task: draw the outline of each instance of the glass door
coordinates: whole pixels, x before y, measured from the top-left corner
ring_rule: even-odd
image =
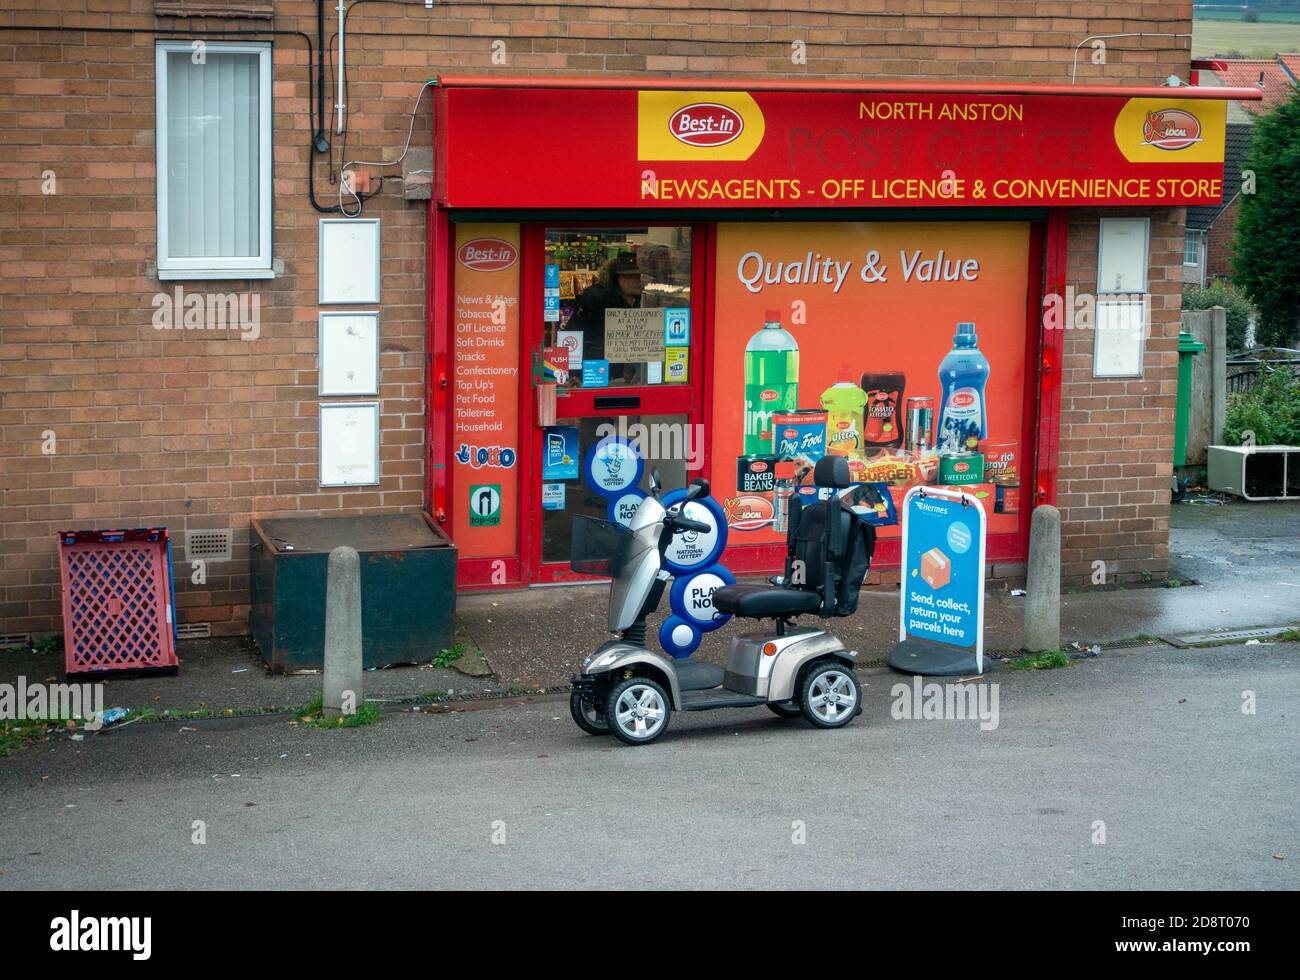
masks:
[[[570,535],[574,514],[626,521],[648,488],[649,472],[657,466],[667,489],[685,485],[703,467],[702,398],[702,299],[703,233],[688,225],[550,226],[531,228],[530,245],[541,261],[530,262],[526,274],[540,279],[541,301],[526,312],[534,382],[556,385],[556,425],[532,425],[529,524],[531,579],[534,583],[591,580],[571,574],[568,565]],[[635,458],[596,452],[598,444],[614,439],[635,447]]]

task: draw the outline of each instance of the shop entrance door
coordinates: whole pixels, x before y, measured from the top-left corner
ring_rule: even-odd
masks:
[[[648,493],[650,471],[657,466],[666,488],[680,487],[702,471],[705,449],[702,420],[705,339],[703,326],[704,232],[694,225],[534,225],[525,228],[525,333],[528,370],[537,384],[557,377],[556,425],[543,427],[537,423],[537,401],[532,400],[533,418],[521,440],[530,450],[522,536],[532,585],[592,580],[572,574],[568,566],[571,528],[575,514],[617,520],[617,501],[622,498],[624,519],[635,492]],[[610,437],[632,442],[645,462],[635,483],[616,493],[592,479],[587,463],[596,444]]]

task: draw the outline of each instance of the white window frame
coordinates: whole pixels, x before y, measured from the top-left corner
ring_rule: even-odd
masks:
[[[1185,267],[1200,267],[1205,244],[1205,232],[1200,230],[1191,229],[1185,230],[1184,247],[1184,256],[1183,263]],[[1187,262],[1187,242],[1190,240],[1195,241],[1197,254],[1196,261],[1192,262]]]
[[[167,105],[167,55],[174,52],[193,53],[194,41],[169,40],[156,42],[156,129],[158,278],[162,280],[203,279],[273,278],[272,233],[272,160],[273,150],[272,127],[272,45],[268,42],[203,42],[208,52],[258,54],[259,59],[259,254],[255,256],[225,257],[171,257],[168,253],[168,204],[167,179],[168,174]]]

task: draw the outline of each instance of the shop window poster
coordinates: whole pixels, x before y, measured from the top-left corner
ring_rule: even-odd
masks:
[[[990,533],[1014,533],[1019,528],[1019,483],[1024,465],[1029,226],[1025,222],[941,222],[720,224],[717,241],[712,483],[733,531],[732,546],[783,541],[790,497],[811,483],[813,466],[822,455],[843,455],[856,482],[886,484],[896,509],[909,487],[957,485],[987,504]],[[896,536],[900,529],[890,526],[881,535]]]
[[[688,369],[689,349],[684,347],[668,347],[665,352],[664,368],[667,383],[685,383],[688,379]]]
[[[577,426],[558,426],[545,428],[544,436],[543,480],[549,481],[575,480],[579,475],[579,436]]]
[[[582,362],[582,388],[601,387],[607,387],[609,383],[609,360],[586,360]]]
[[[685,347],[689,345],[690,339],[690,308],[665,308],[664,313],[664,346],[669,347]]]
[[[560,511],[565,509],[566,495],[565,483],[543,483],[542,490],[542,509],[550,511]]]

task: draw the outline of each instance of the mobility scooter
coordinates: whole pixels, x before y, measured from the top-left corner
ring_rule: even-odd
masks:
[[[712,596],[715,613],[776,621],[773,630],[745,633],[732,639],[727,668],[674,658],[646,647],[646,620],[657,608],[670,575],[662,565],[673,534],[710,532],[710,526],[686,516],[688,502],[708,497],[708,482],[696,478],[679,504],[664,507],[658,471],[651,473],[650,489],[627,527],[591,518],[574,519],[571,566],[577,573],[611,575],[608,626],[616,636],[585,659],[572,683],[570,706],[574,721],[589,734],[612,734],[629,745],[646,745],[665,733],[672,712],[731,707],[765,706],[782,717],[804,716],[815,728],[841,728],[861,711],[859,686],[852,670],[856,654],[826,629],[791,624],[793,617],[811,613],[823,618],[852,615],[874,550],[877,529],[847,507],[839,495],[852,485],[846,458],[828,455],[815,463],[813,482],[826,499],[803,505],[802,494],[791,495],[784,575],[771,577],[771,585],[741,584],[719,587]]]

